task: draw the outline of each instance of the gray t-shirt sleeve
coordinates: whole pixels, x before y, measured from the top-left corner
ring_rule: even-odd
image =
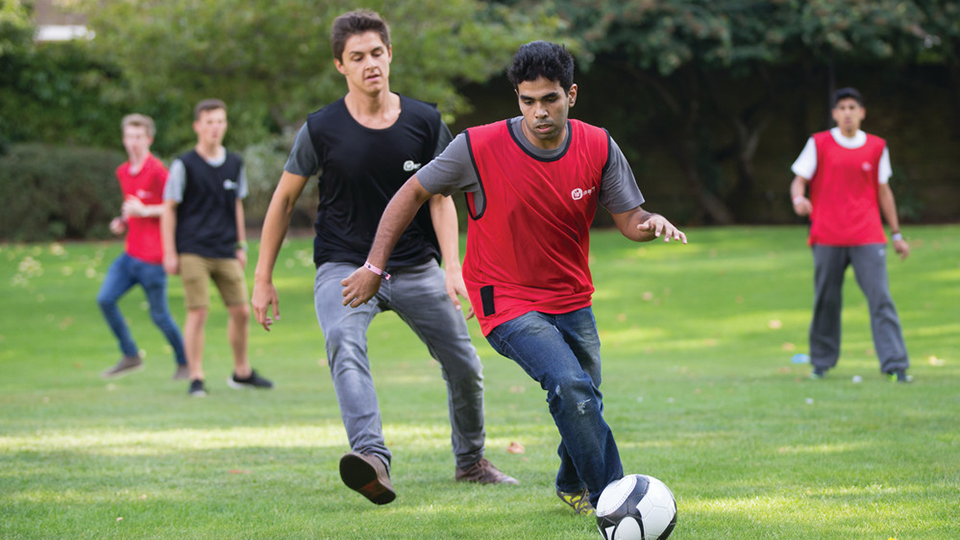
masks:
[[[602,178],[599,199],[600,204],[611,213],[615,214],[625,212],[633,209],[644,203],[644,199],[639,189],[634,175],[623,153],[615,141],[609,135],[610,146],[607,165]]]
[[[430,193],[448,195],[458,192],[472,192],[480,196],[480,184],[476,171],[473,166],[465,133],[460,133],[439,156],[417,172],[416,176],[423,187]],[[618,145],[610,137],[610,151],[607,164],[601,182],[600,203],[611,213],[625,212],[643,204],[644,200],[628,162]],[[475,202],[477,208],[483,208],[483,201],[479,198]]]
[[[167,181],[163,193],[163,199],[166,201],[176,201],[178,204],[182,202],[185,185],[185,168],[181,160],[175,159],[169,168]]]
[[[292,149],[284,166],[284,170],[292,174],[309,178],[318,173],[320,167],[319,160],[310,136],[308,128],[305,122],[296,135]]]
[[[478,192],[480,188],[478,177],[473,167],[465,134],[461,133],[454,138],[442,153],[419,170],[416,174],[417,179],[426,190],[434,194],[439,193],[449,196],[459,191],[468,192]]]
[[[319,172],[320,164],[306,123],[305,122],[296,135],[292,149],[284,166],[284,170],[292,174],[305,177],[311,177]],[[439,156],[449,144],[453,138],[447,125],[441,122],[441,128],[434,156]]]
[[[247,179],[245,171],[245,165],[241,165],[238,180],[238,186],[237,197],[242,200],[248,196],[248,186]]]

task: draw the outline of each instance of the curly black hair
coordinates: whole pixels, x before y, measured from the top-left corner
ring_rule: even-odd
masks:
[[[544,41],[534,41],[521,46],[515,55],[511,64],[507,71],[508,78],[516,89],[521,82],[534,81],[542,76],[548,80],[558,82],[565,92],[570,90],[573,84],[574,68],[574,61],[572,55],[561,45]]]

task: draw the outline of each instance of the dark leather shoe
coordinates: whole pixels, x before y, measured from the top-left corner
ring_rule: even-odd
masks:
[[[393,501],[396,497],[386,466],[380,458],[355,452],[349,452],[340,459],[340,474],[345,485],[361,494],[374,503],[380,505],[387,504]]]
[[[485,458],[481,458],[478,462],[465,470],[457,468],[455,474],[456,481],[475,482],[483,484],[500,484],[517,485],[518,481],[499,470]]]

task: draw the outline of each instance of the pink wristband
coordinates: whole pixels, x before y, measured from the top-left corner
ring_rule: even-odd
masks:
[[[389,280],[391,276],[386,272],[368,262],[365,262],[363,267],[367,269],[381,277],[385,280]]]

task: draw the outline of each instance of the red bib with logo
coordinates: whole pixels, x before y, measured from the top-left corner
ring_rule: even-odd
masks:
[[[886,242],[879,207],[879,164],[886,144],[883,139],[868,134],[864,145],[854,149],[846,148],[838,144],[827,130],[813,135],[817,151],[817,169],[810,183],[810,197],[812,208],[809,245],[852,246]]]
[[[468,129],[467,138],[472,159],[480,181],[484,205],[477,209],[473,194],[466,194],[470,215],[464,270],[464,280],[484,335],[500,324],[532,311],[559,314],[590,306],[593,288],[589,266],[589,229],[596,212],[602,176],[609,152],[608,134],[603,129],[570,119],[567,146],[559,156],[550,160],[543,160],[527,153],[514,137],[506,121]]]

